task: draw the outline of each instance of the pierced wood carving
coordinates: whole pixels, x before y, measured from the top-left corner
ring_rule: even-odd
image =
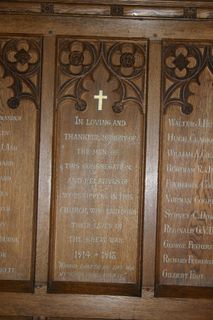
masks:
[[[12,109],[18,108],[22,99],[27,99],[32,101],[35,105],[37,109],[40,108],[40,90],[41,66],[41,41],[32,39],[13,39],[6,41],[1,39],[0,46],[0,67],[1,71],[0,73],[1,89],[11,89],[13,93],[9,99],[8,97],[7,103],[8,107]]]
[[[46,14],[50,14],[54,13],[54,4],[52,3],[42,3],[41,6],[41,12]]]
[[[80,111],[84,111],[88,107],[86,102],[82,97],[85,92],[90,92],[91,85],[92,87],[96,81],[99,66],[104,66],[105,71],[106,83],[110,83],[112,87],[112,92],[117,96],[111,106],[114,112],[118,113],[122,112],[125,106],[130,102],[136,104],[140,111],[144,113],[144,97],[143,86],[145,79],[145,70],[146,46],[135,43],[116,43],[79,41],[75,40],[59,39],[58,48],[59,46],[59,64],[60,72],[58,78],[58,85],[57,100],[59,105],[65,99],[69,99],[75,102],[75,108]]]
[[[122,16],[124,15],[124,11],[123,6],[119,5],[112,5],[111,8],[111,15],[114,16]]]
[[[188,45],[180,43],[166,43],[163,48],[163,97],[164,113],[171,104],[179,106],[184,114],[191,114],[193,111],[193,105],[188,101],[190,96],[194,94],[190,90],[190,84],[194,82],[200,85],[199,78],[202,71],[207,67],[213,73],[213,45],[196,45],[192,43]]]
[[[192,19],[196,19],[197,17],[197,9],[193,7],[187,7],[185,8],[184,9],[184,17],[187,18]]]
[[[163,87],[163,99],[164,111],[165,113],[170,104],[181,106],[181,111],[185,114],[191,114],[193,110],[192,104],[188,102],[189,97],[194,94],[191,92],[189,87],[192,82],[199,84],[199,77],[202,72],[207,66],[212,73],[213,71],[213,45],[206,45],[196,46],[192,44],[187,45],[179,43],[173,43],[171,44],[165,44],[163,50]]]

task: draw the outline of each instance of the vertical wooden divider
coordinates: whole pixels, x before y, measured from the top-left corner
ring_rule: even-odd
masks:
[[[150,41],[149,46],[149,63],[148,82],[153,84],[148,86],[147,117],[147,126],[146,149],[145,197],[144,218],[144,239],[143,262],[143,287],[153,287],[154,285],[155,272],[154,268],[156,241],[156,223],[157,201],[157,190],[158,168],[159,146],[158,135],[159,137],[159,126],[160,104],[161,73],[161,41]]]
[[[54,90],[55,55],[55,37],[51,36],[43,38],[43,59],[42,82],[42,90],[41,113],[40,154],[39,158],[40,168],[39,176],[38,205],[37,247],[36,264],[36,278],[35,276],[37,290],[38,288],[46,287],[48,267],[49,236],[50,211],[51,189],[52,163],[52,143],[53,121]]]

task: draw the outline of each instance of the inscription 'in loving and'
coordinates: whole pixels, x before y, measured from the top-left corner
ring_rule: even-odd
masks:
[[[129,274],[136,272],[135,262],[129,263],[129,259],[120,257],[120,246],[127,246],[126,226],[127,220],[134,218],[133,222],[137,231],[137,196],[130,188],[130,177],[140,167],[131,161],[131,157],[122,159],[117,143],[123,142],[133,147],[140,145],[140,137],[135,134],[126,134],[109,131],[110,128],[122,129],[129,125],[126,119],[104,119],[80,117],[76,115],[73,118],[72,131],[62,131],[61,152],[66,154],[72,146],[72,156],[68,161],[62,154],[60,165],[60,173],[66,182],[61,189],[58,211],[58,216],[68,216],[68,235],[64,242],[72,244],[69,251],[72,259],[76,264],[71,263],[64,257],[57,261],[58,276],[60,280],[73,279],[83,281],[110,281],[129,282]],[[103,90],[99,90],[99,95],[95,95],[93,99],[98,99],[97,111],[103,111],[103,100],[107,100],[107,96],[103,95]],[[99,131],[84,132],[76,130],[80,127],[84,128],[98,128]],[[93,201],[101,201],[101,205],[92,208]],[[69,200],[65,206],[65,199],[72,199],[73,206]],[[115,265],[109,261],[121,261]],[[75,148],[73,142],[78,142]],[[90,186],[89,192],[86,186]],[[87,207],[81,204],[87,203]],[[103,262],[108,260],[110,263]]]

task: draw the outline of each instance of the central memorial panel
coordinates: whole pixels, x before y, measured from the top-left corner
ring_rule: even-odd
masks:
[[[143,197],[144,153],[145,123],[145,111],[146,41],[126,43],[106,41],[101,42],[59,38],[58,47],[57,95],[55,109],[55,141],[54,146],[55,156],[52,201],[52,236],[50,257],[49,292],[68,292],[131,295],[140,295],[141,288],[142,224]]]

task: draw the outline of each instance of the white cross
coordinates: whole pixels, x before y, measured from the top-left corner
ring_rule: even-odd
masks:
[[[98,111],[102,111],[103,104],[103,100],[108,98],[106,97],[108,96],[104,96],[103,94],[103,90],[99,90],[99,95],[95,95],[94,98],[94,99],[98,99]]]

